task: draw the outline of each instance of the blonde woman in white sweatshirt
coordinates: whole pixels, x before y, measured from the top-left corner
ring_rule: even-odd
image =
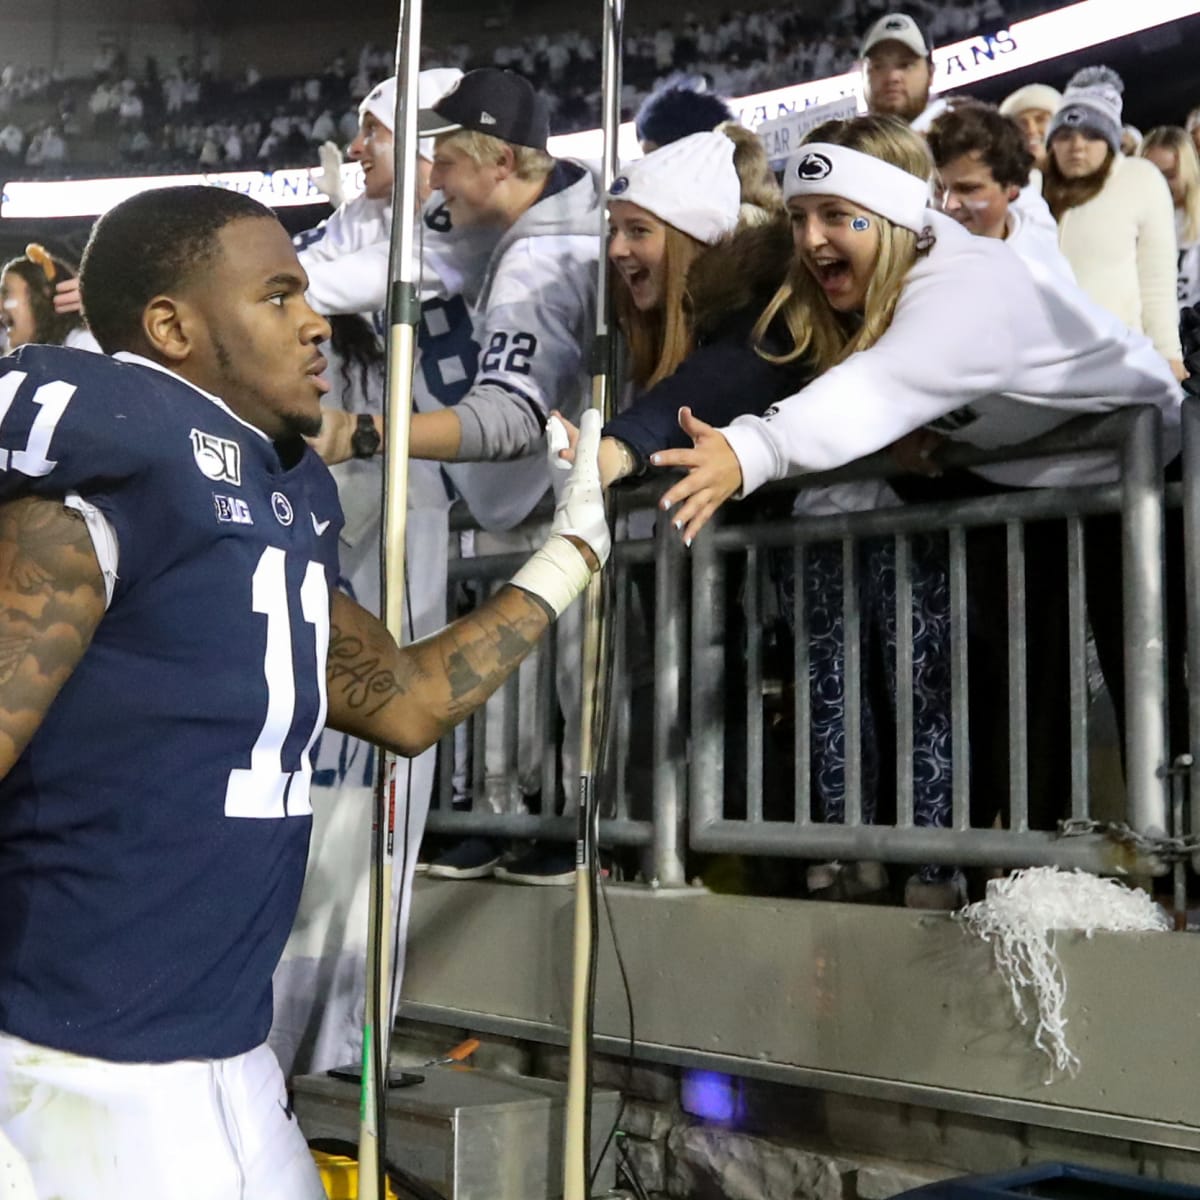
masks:
[[[774,479],[834,469],[934,423],[947,438],[986,448],[1016,444],[1078,417],[1134,404],[1156,404],[1176,428],[1182,392],[1164,359],[1144,335],[1134,333],[1057,272],[1040,271],[998,240],[973,236],[948,217],[927,207],[928,184],[899,167],[846,144],[810,143],[789,160],[783,181],[797,248],[789,277],[771,310],[785,316],[799,352],[810,352],[822,372],[818,378],[759,417],[742,416],[720,431],[697,420],[684,408],[680,421],[695,447],[655,453],[651,464],[689,469],[660,501],[688,544],[721,505]],[[1053,486],[1112,481],[1116,463],[1066,459],[997,465],[979,470],[988,479],[1016,486]],[[877,117],[845,122],[844,140],[853,142]]]
[[[880,118],[859,117],[795,154],[785,169],[784,193],[794,221],[795,256],[788,280],[766,313],[785,317],[798,353],[807,353],[820,371],[817,379],[757,417],[743,416],[718,431],[681,410],[681,426],[693,438],[694,449],[661,451],[650,457],[653,465],[688,469],[660,500],[688,545],[722,504],[777,479],[834,469],[924,429],[986,449],[1019,443],[1079,416],[1134,404],[1156,404],[1176,429],[1182,392],[1166,362],[1145,336],[1132,332],[1060,272],[1016,254],[1003,240],[974,236],[950,218],[928,207],[928,183],[874,135]],[[1114,481],[1116,461],[1105,455],[1007,463],[978,469],[983,480],[1003,487],[1058,486]]]
[[[1180,380],[1183,376],[1176,296],[1176,245],[1174,212],[1170,192],[1160,173],[1145,159],[1121,154],[1123,82],[1107,67],[1091,67],[1077,72],[1067,86],[1062,105],[1051,120],[1047,140],[1049,152],[1042,190],[1059,227],[1059,243],[1084,291],[1135,331],[1146,333]]]

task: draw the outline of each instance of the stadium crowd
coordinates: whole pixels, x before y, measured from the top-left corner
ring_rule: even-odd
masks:
[[[236,1181],[210,1195],[322,1196],[283,1089],[283,1076],[361,1060],[364,987],[359,949],[326,925],[364,874],[376,745],[397,753],[396,947],[401,951],[439,749],[457,722],[486,703],[486,735],[441,764],[463,806],[573,811],[577,798],[582,650],[576,599],[611,548],[600,489],[668,478],[656,512],[687,544],[734,497],[754,521],[765,483],[792,479],[791,513],[810,518],[1115,481],[1112,455],[1026,457],[970,471],[942,470],[947,444],[1003,451],[1083,416],[1146,404],[1162,412],[1169,478],[1177,478],[1180,405],[1200,363],[1200,161],[1183,124],[1137,133],[1124,124],[1122,78],[1101,64],[1017,89],[1000,104],[931,96],[933,35],[919,19],[873,3],[838,7],[847,29],[806,44],[809,70],[859,64],[867,113],[813,128],[776,178],[760,139],[736,123],[715,86],[694,87],[697,63],[737,61],[784,53],[778,25],[751,14],[635,35],[629,62],[650,92],[635,105],[642,154],[603,189],[587,165],[550,154],[550,89],[596,49],[583,40],[501,47],[480,67],[462,47],[421,73],[417,361],[410,430],[404,649],[378,627],[384,319],[393,213],[395,86],[383,54],[367,48],[305,81],[220,83],[210,62],[130,76],[119,59],[98,63],[84,117],[153,157],[165,130],[199,130],[186,150],[212,166],[311,154],[313,141],[346,140],[365,187],[292,242],[265,207],[227,188],[149,189],[99,218],[79,269],[34,244],[0,271],[0,312],[14,358],[4,360],[4,635],[12,662],[0,683],[0,908],[15,915],[0,942],[0,1121],[48,1195],[160,1193],[185,1159]],[[864,655],[850,654],[842,540],[774,556],[777,610],[807,642],[811,723],[805,738],[815,822],[850,821],[850,779],[862,778],[862,823],[874,822],[885,750],[898,724],[898,594],[912,595],[912,820],[919,829],[950,829],[959,772],[969,773],[972,825],[1054,829],[1070,797],[1067,522],[1044,518],[1025,527],[1027,811],[1011,811],[1008,671],[1020,645],[1010,629],[1004,527],[966,531],[969,763],[953,754],[950,558],[941,533],[911,538],[907,594],[891,538],[854,541]],[[1125,725],[1121,523],[1108,513],[1084,518],[1086,615],[1119,728]],[[833,899],[894,897],[913,908],[954,909],[967,898],[965,873],[944,861],[890,874],[882,862],[810,862],[806,894]],[[574,855],[476,837],[428,848],[423,869],[433,876],[554,886],[575,877]],[[450,509],[459,504],[477,527],[463,555],[517,554],[524,566],[447,630]],[[590,406],[597,284],[604,268],[625,348],[619,410],[602,431]],[[1182,528],[1166,522],[1167,631],[1182,645]],[[1006,14],[971,0],[918,11],[948,38]],[[805,487],[806,477],[884,451],[888,479]],[[1168,657],[1172,754],[1187,747],[1185,655]],[[621,633],[650,642],[654,601],[643,595]],[[552,672],[531,655],[542,635],[556,639]],[[550,524],[534,517],[546,497],[558,498]],[[308,858],[313,813],[327,820]]]
[[[87,77],[67,77],[60,68],[6,66],[0,76],[0,166],[9,171],[20,163],[23,178],[96,174],[118,162],[153,171],[259,169],[312,165],[315,148],[326,141],[349,142],[357,125],[356,107],[372,84],[391,70],[391,48],[366,43],[357,53],[342,49],[307,76],[282,79],[251,64],[235,79],[220,71],[212,56],[182,56],[167,65],[148,55],[139,66],[132,53],[106,48],[97,54]],[[728,11],[704,18],[691,13],[653,29],[630,28],[625,45],[623,108],[630,116],[654,87],[679,72],[703,76],[720,95],[742,95],[842,72],[854,66],[857,35],[885,7],[876,0],[841,0],[831,13],[815,16],[805,7]],[[534,84],[550,112],[552,132],[565,133],[596,125],[600,112],[598,46],[595,34],[573,30],[506,40],[501,30],[495,45],[478,47],[463,39],[425,47],[424,61],[464,69],[490,64],[519,71]],[[936,44],[1001,28],[1008,22],[1048,7],[1037,0],[923,0],[913,7]]]

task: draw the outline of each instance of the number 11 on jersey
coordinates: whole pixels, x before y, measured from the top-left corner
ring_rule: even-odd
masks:
[[[296,693],[294,633],[287,590],[285,551],[277,547],[265,548],[252,578],[252,611],[266,617],[266,639],[263,668],[267,689],[267,709],[263,726],[250,753],[250,767],[231,770],[227,786],[224,814],[230,817],[268,819],[310,814],[311,749],[324,723],[327,707],[325,666],[329,637],[329,595],[324,570],[319,563],[309,561],[299,594],[301,624],[312,626],[316,649],[318,704],[317,717],[301,754],[298,769],[285,771],[282,751],[295,719]]]

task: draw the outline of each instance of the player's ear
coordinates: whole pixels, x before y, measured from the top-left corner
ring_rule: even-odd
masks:
[[[192,346],[178,301],[164,295],[154,297],[146,306],[142,315],[142,328],[148,344],[155,353],[170,362],[182,362],[188,357]]]

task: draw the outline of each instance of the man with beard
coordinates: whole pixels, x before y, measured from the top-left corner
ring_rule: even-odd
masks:
[[[878,19],[868,30],[863,39],[860,52],[867,109],[870,114],[896,116],[910,124],[918,132],[925,132],[929,124],[945,107],[941,101],[929,102],[934,67],[930,41],[914,18],[905,13],[889,13]]]

